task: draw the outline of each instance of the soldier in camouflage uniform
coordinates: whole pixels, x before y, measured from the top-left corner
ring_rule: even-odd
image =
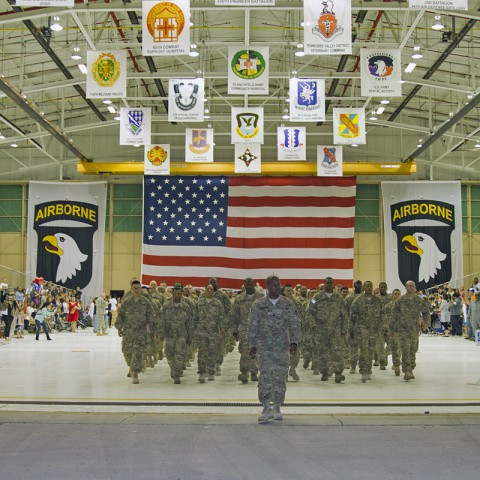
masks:
[[[388,319],[384,314],[382,323],[375,333],[375,354],[374,359],[377,360],[380,366],[380,370],[386,370],[387,360],[388,354],[386,345],[388,341],[390,331],[389,326]],[[388,288],[386,282],[380,282],[378,295],[376,295],[382,303],[384,308],[392,299],[392,295],[388,293]]]
[[[388,337],[387,341],[388,347],[392,355],[393,370],[395,371],[395,375],[398,376],[400,375],[401,356],[399,340],[398,335],[394,330],[391,325],[391,316],[395,302],[401,295],[400,289],[394,289],[391,297],[391,301],[386,304],[384,308],[386,321],[388,328]]]
[[[249,315],[251,307],[254,301],[264,296],[263,293],[256,289],[252,278],[245,278],[244,283],[245,291],[237,296],[233,304],[231,319],[233,337],[239,342],[238,347],[240,355],[240,373],[237,379],[244,384],[248,383],[249,377],[249,372],[252,381],[258,381],[258,371],[255,358],[251,358],[249,354],[249,346],[247,332]]]
[[[198,363],[199,383],[205,383],[206,375],[208,375],[208,381],[213,381],[215,372],[217,355],[223,333],[225,330],[225,316],[223,307],[220,301],[214,298],[214,291],[213,286],[209,284],[205,289],[205,295],[200,298],[195,308],[194,323],[194,327],[195,335],[198,347]]]
[[[303,345],[303,337],[305,329],[304,327],[305,323],[305,311],[302,302],[295,298],[293,286],[290,284],[286,284],[283,289],[283,292],[286,298],[290,299],[295,305],[297,312],[298,317],[300,318],[302,330],[302,340],[298,349],[294,353],[290,353],[289,366],[289,376],[295,381],[299,381],[300,377],[296,371],[300,358],[300,350]]]
[[[164,305],[162,314],[160,334],[165,337],[165,352],[171,371],[171,377],[176,385],[181,383],[180,377],[183,376],[183,371],[188,353],[188,348],[193,338],[193,311],[191,305],[182,298],[182,288],[181,284],[175,284],[173,289],[172,300],[167,301]]]
[[[359,354],[359,347],[355,340],[348,337],[346,340],[345,359],[345,363],[351,367],[350,373],[352,374],[356,373],[356,367],[358,362]],[[347,331],[349,331],[349,326],[350,312],[351,306],[353,302],[363,291],[363,284],[361,280],[354,281],[354,291],[347,296],[344,300],[347,314],[346,324]]]
[[[391,318],[391,326],[394,332],[398,334],[401,350],[402,358],[402,370],[404,373],[404,379],[407,381],[415,378],[413,371],[416,365],[416,353],[418,349],[418,339],[421,327],[425,327],[426,320],[430,318],[429,306],[425,300],[417,295],[415,282],[408,280],[405,285],[407,292],[396,301],[393,307]],[[422,319],[419,318],[422,314]]]
[[[301,349],[301,353],[303,357],[303,368],[306,369],[309,367],[310,362],[312,362],[312,369],[316,369],[313,364],[315,363],[317,368],[316,374],[319,374],[318,365],[318,361],[314,361],[315,342],[314,337],[314,333],[307,319],[306,320],[308,308],[310,301],[302,301],[302,307],[303,313],[301,318],[303,318],[302,333]]]
[[[254,302],[250,311],[248,333],[250,353],[253,357],[257,353],[260,372],[258,387],[258,397],[263,406],[263,410],[258,419],[262,423],[267,422],[271,418],[282,420],[283,416],[279,408],[284,401],[286,389],[286,382],[288,371],[289,353],[295,353],[301,337],[301,326],[294,303],[280,295],[281,290],[279,277],[271,276],[266,279],[268,296],[259,299]],[[271,401],[274,405],[272,413]]]
[[[371,378],[372,361],[376,343],[375,343],[378,330],[383,321],[383,306],[381,301],[377,296],[373,295],[373,283],[367,280],[364,284],[364,292],[353,301],[351,307],[349,332],[351,337],[359,347],[359,370],[362,376],[361,381],[364,383]]]
[[[343,374],[346,326],[346,318],[347,314],[343,298],[338,293],[334,292],[334,280],[330,277],[325,278],[325,289],[315,295],[309,304],[307,314],[307,320],[313,331],[315,336],[315,357],[318,362],[318,368],[322,375],[321,381],[327,381],[329,377],[329,367],[331,365],[335,374],[335,383],[341,383],[345,378]]]
[[[122,339],[122,350],[126,362],[129,367],[129,371],[128,376],[132,377],[132,383],[139,384],[138,374],[142,370],[144,362],[144,356],[147,344],[147,338],[156,332],[156,323],[152,303],[142,295],[140,282],[134,279],[131,284],[131,295],[126,295],[123,300],[120,308],[115,326],[118,330],[118,334]]]

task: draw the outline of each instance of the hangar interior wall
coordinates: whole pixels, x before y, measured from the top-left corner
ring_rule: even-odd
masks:
[[[106,221],[104,291],[126,289],[131,278],[140,274],[142,236],[142,183],[108,183],[108,189]],[[376,285],[384,279],[384,255],[382,205],[380,182],[358,183],[356,205],[354,260],[354,279],[371,280]],[[16,273],[25,271],[28,183],[12,183],[0,184],[0,279],[12,285],[20,285],[24,283],[23,275]],[[480,184],[466,183],[462,185],[462,219],[465,286],[469,286],[480,270]]]

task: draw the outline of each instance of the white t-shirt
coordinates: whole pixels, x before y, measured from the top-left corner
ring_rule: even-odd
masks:
[[[110,311],[112,311],[112,312],[117,310],[117,302],[116,298],[111,298],[109,299],[110,307]]]

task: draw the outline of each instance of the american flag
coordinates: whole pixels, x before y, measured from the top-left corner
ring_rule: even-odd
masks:
[[[166,281],[169,286],[178,281],[198,287],[206,286],[210,277],[216,277],[222,288],[239,289],[247,276],[264,285],[265,278],[272,274],[278,275],[282,283],[302,284],[310,288],[316,287],[327,275],[333,277],[336,283],[352,287],[356,177],[291,177],[159,176],[144,176],[144,216],[142,270],[142,283]]]

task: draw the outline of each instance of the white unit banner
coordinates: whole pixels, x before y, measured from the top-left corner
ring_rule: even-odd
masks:
[[[269,94],[269,47],[256,47],[253,49],[243,46],[237,47],[233,46],[228,48],[228,94]]]
[[[188,162],[210,163],[214,161],[213,153],[214,139],[213,129],[206,128],[208,129],[186,129],[185,140],[185,161]]]
[[[244,143],[249,143],[263,144],[264,140],[264,112],[262,107],[248,108],[236,107],[232,107],[231,112],[231,144]]]
[[[302,161],[306,160],[306,127],[277,127],[277,156],[279,161]]]
[[[147,56],[178,55],[187,54],[190,52],[190,0],[172,0],[167,2],[149,1],[142,1],[142,8],[143,16],[142,21],[142,55]]]
[[[16,0],[15,5],[19,7],[56,7],[60,6],[67,7],[74,7],[74,0]]]
[[[151,144],[151,108],[120,108],[120,145],[140,145]]]
[[[334,145],[366,144],[365,119],[365,110],[362,108],[333,108]]]
[[[325,80],[317,79],[305,79],[291,78],[289,84],[290,106],[290,121],[313,122],[320,122],[325,121]]]
[[[144,171],[144,175],[170,175],[170,144],[157,144],[155,145],[145,145]]]
[[[427,9],[438,10],[468,10],[468,0],[409,0],[409,8]]]
[[[339,146],[325,146],[317,145],[317,176],[343,176],[343,147]]]
[[[220,6],[275,6],[275,0],[215,0],[215,5]]]
[[[169,94],[168,92],[169,101],[168,122],[204,122],[204,78],[196,78],[194,79],[173,79],[169,80]]]
[[[402,94],[401,81],[401,53],[399,49],[388,50],[376,49],[361,49],[361,95],[367,97],[371,96],[376,97],[400,97]]]
[[[352,54],[352,23],[351,0],[330,0],[326,1],[312,0],[304,0],[304,50],[305,54],[325,55],[342,54]]]
[[[127,52],[118,50],[120,51],[87,51],[87,83],[86,94],[87,98],[127,98]]]
[[[261,173],[261,144],[235,144],[235,156],[234,163],[235,173]]]
[[[29,182],[27,233],[28,231],[27,245],[26,272],[28,278],[40,277],[68,289],[75,289],[79,287],[87,298],[99,295],[103,290],[105,222],[107,182],[65,182]]]
[[[404,286],[407,281],[412,280],[416,283],[417,290],[425,290],[434,286],[448,283],[448,287],[460,287],[463,283],[463,254],[461,186],[460,182],[414,181],[416,182],[382,182],[382,188],[385,243],[386,280],[390,290],[398,288],[405,292]]]

